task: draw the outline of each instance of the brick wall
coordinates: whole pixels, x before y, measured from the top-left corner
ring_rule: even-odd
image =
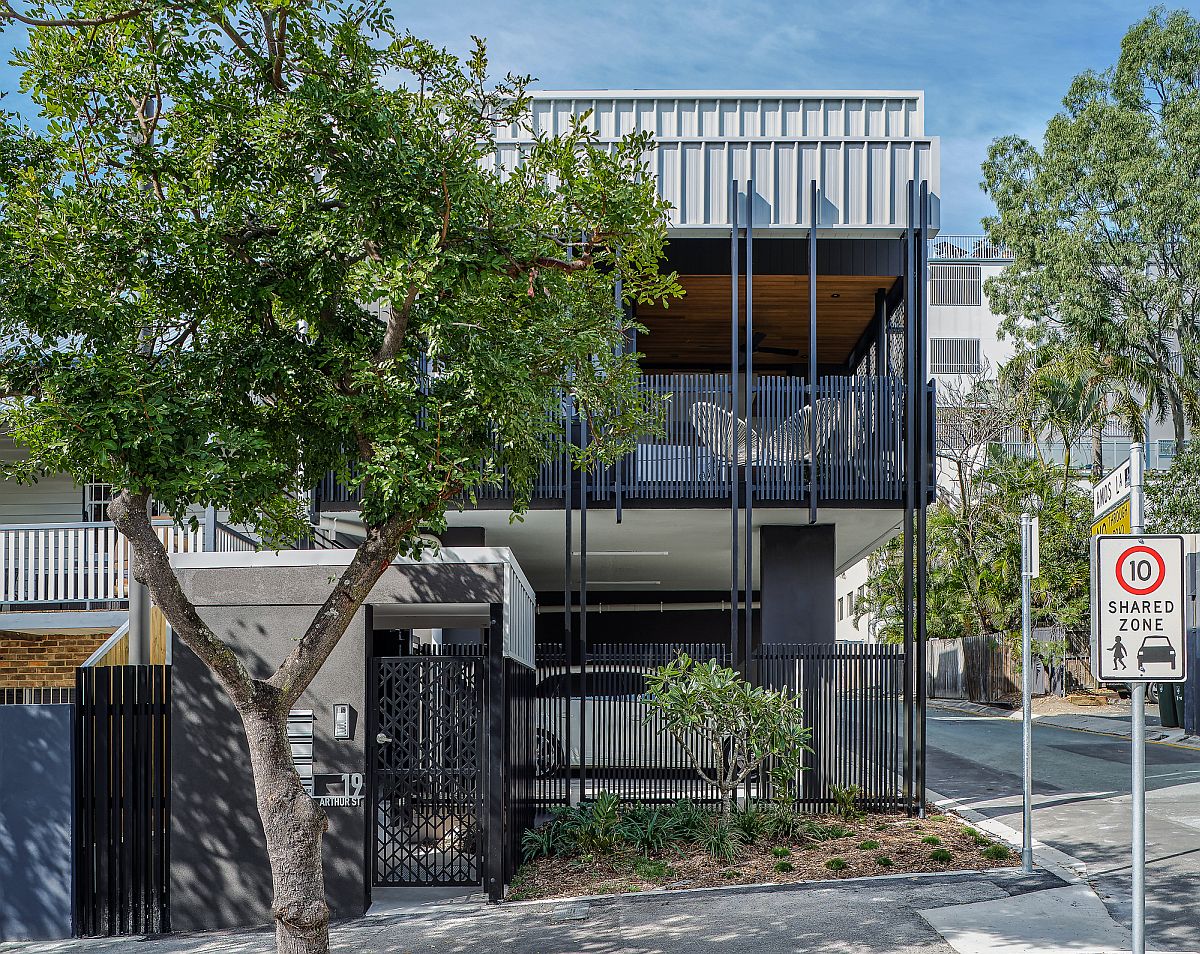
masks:
[[[75,668],[92,654],[108,636],[108,633],[84,634],[59,633],[55,634],[28,634],[0,631],[0,688],[17,688],[75,686]]]

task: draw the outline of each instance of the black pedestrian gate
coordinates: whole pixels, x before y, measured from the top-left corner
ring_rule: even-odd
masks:
[[[483,742],[481,729],[485,660],[480,656],[423,656],[379,657],[372,659],[376,732],[372,741],[373,765],[370,812],[374,820],[373,882],[375,886],[473,885],[482,882]]]
[[[76,670],[75,713],[76,827],[76,933],[84,937],[167,933],[170,929],[169,870],[170,809],[170,740],[171,668],[144,665],[81,668]]]

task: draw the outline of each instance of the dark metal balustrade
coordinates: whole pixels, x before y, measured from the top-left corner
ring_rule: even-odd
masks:
[[[663,397],[662,432],[640,439],[634,452],[588,475],[588,499],[595,503],[680,500],[722,500],[729,497],[734,480],[740,485],[751,468],[757,503],[807,501],[813,489],[821,502],[901,502],[904,490],[903,422],[906,385],[898,376],[843,375],[819,377],[812,407],[804,379],[773,375],[755,375],[750,412],[732,421],[733,377],[729,374],[686,373],[642,376],[642,391]],[[562,500],[569,480],[580,481],[560,457],[541,466],[531,494],[534,500]],[[317,486],[317,503],[327,509],[355,509],[360,492],[329,475]],[[480,501],[505,501],[513,496],[507,479],[475,491]]]

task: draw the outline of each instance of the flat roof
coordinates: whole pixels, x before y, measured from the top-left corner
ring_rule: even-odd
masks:
[[[722,99],[862,98],[869,99],[910,98],[924,99],[924,90],[803,89],[612,89],[597,88],[591,89],[547,90],[527,90],[531,98],[588,98],[639,99],[656,98],[660,99],[681,98]]]

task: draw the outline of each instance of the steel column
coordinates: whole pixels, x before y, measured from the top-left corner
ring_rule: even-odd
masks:
[[[740,275],[739,258],[739,233],[738,190],[737,182],[734,178],[730,183],[730,212],[731,234],[730,259],[731,293],[731,444],[730,481],[731,557],[731,594],[730,650],[736,660],[739,654],[739,611],[738,512],[739,508],[737,471],[738,461],[736,432],[739,408],[737,383],[739,370],[739,346],[738,283]]]
[[[574,656],[573,638],[574,634],[573,619],[574,590],[573,585],[573,472],[570,448],[573,444],[573,399],[567,396],[564,401],[565,443],[563,448],[565,533],[563,624],[564,628],[563,643],[567,671],[571,672]],[[567,801],[571,804],[571,767],[569,757],[567,763]],[[566,724],[567,738],[570,739],[570,705],[566,710]]]
[[[746,674],[750,672],[752,652],[753,574],[753,510],[755,449],[751,446],[754,433],[753,400],[754,393],[753,348],[753,221],[754,187],[753,178],[747,181],[746,202],[746,291],[745,302],[746,324],[745,340],[746,356],[745,379],[745,407],[746,419],[745,428],[747,448],[744,470],[745,486],[745,610],[744,656]]]
[[[915,181],[909,180],[907,218],[904,252],[905,365],[904,461],[905,465],[904,495],[903,556],[904,727],[904,791],[906,810],[911,812],[914,806],[913,779],[914,746],[913,729],[914,581],[914,552],[913,523],[915,504],[914,482],[915,460],[915,333],[913,283],[915,250],[914,229],[915,205]]]
[[[581,697],[586,700],[589,694],[588,667],[587,598],[587,519],[588,515],[589,467],[587,463],[588,437],[588,420],[586,414],[580,414],[580,445],[583,464],[581,469],[580,502],[580,558],[579,591],[580,623],[579,627],[580,683]],[[579,716],[580,748],[580,800],[586,797],[587,774],[588,766],[586,737],[589,727],[586,715],[586,705],[581,704]]]
[[[811,203],[810,229],[808,240],[809,329],[808,394],[809,412],[809,524],[815,524],[817,520],[817,471],[818,465],[817,442],[817,376],[818,372],[817,357],[817,299],[816,295],[817,267],[816,243],[819,219],[818,208],[819,195],[818,182],[814,179],[811,183],[810,193]]]
[[[928,338],[927,289],[927,263],[929,216],[928,181],[921,181],[919,198],[920,234],[915,248],[917,269],[913,288],[918,304],[915,320],[916,331],[914,343],[917,357],[914,376],[919,390],[914,396],[914,405],[918,413],[919,431],[915,455],[919,463],[917,472],[916,551],[916,655],[915,659],[916,725],[916,783],[919,814],[923,817],[925,812],[926,768],[927,755],[926,744],[927,594],[927,512],[929,492],[929,427],[926,394],[928,376],[927,365]]]
[[[504,681],[503,638],[504,608],[502,603],[491,604],[485,668],[486,680],[485,688],[487,737],[485,749],[487,753],[486,839],[487,847],[485,886],[489,901],[494,903],[503,900],[505,860],[504,844],[505,826],[505,804],[507,777],[507,759]]]

